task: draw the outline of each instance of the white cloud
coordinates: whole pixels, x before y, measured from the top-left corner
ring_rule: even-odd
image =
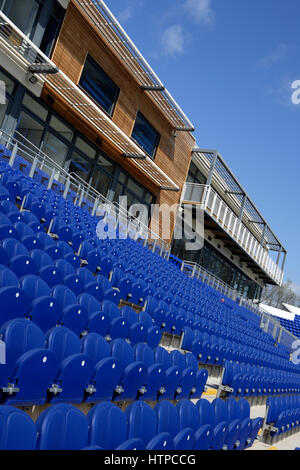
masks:
[[[117,18],[119,22],[124,24],[125,23],[131,18],[133,14],[133,10],[131,6],[132,5],[129,5],[123,10],[118,13]]]
[[[259,63],[260,65],[268,68],[277,63],[285,58],[289,48],[288,45],[284,44],[279,44],[275,50],[273,52],[266,56],[261,59],[260,59]]]
[[[200,24],[211,25],[215,22],[215,16],[211,4],[212,0],[185,0],[184,7],[190,16],[193,21]]]
[[[162,45],[162,51],[164,55],[169,55],[173,56],[177,54],[182,54],[184,51],[184,43],[185,43],[183,27],[180,25],[173,25],[166,29],[163,34],[161,39]]]

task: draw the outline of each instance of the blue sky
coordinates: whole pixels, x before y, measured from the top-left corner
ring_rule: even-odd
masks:
[[[291,279],[300,296],[300,258],[299,253],[300,219],[300,105],[292,103],[293,82],[300,79],[300,34],[299,30],[300,0],[106,0],[107,5],[117,17],[131,38],[186,114],[196,127],[195,136],[200,147],[218,149],[221,154],[239,179],[287,250],[286,279]]]

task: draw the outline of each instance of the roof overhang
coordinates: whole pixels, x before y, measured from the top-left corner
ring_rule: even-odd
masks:
[[[174,191],[179,191],[179,188],[137,144],[129,137],[77,86],[46,56],[0,11],[0,49],[4,51],[25,75],[29,83],[39,82],[42,85],[46,83],[77,113],[93,126],[98,131],[126,158],[132,158],[132,165],[136,167],[149,177],[160,189]],[[32,71],[38,71],[33,74]]]
[[[195,128],[160,80],[114,16],[105,4],[103,0],[75,0],[86,19],[96,28],[107,45],[118,58],[140,86],[150,97],[155,104],[170,122],[173,127],[174,131],[194,132]]]
[[[263,238],[266,245],[270,251],[278,251],[286,253],[286,250],[278,238],[274,233],[253,202],[250,197],[230,169],[220,154],[217,150],[209,150],[196,147],[193,150],[193,157],[196,163],[205,175],[209,174],[214,157],[218,157],[212,177],[212,185],[215,189],[236,214],[238,217],[245,197],[245,201],[243,211],[243,222],[260,243]]]

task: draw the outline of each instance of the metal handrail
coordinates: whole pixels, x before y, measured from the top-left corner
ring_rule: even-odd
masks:
[[[209,213],[211,217],[217,221],[224,229],[249,255],[268,275],[278,283],[281,284],[283,277],[283,273],[279,266],[274,261],[269,254],[268,250],[261,245],[248,228],[236,215],[227,204],[212,187],[204,184],[189,183],[185,183],[182,195],[182,203],[188,202],[201,204],[204,210]],[[196,194],[196,198],[187,195],[187,188],[194,188],[199,190]],[[198,198],[197,202],[193,200]]]
[[[104,203],[108,212],[113,211],[117,212],[117,216],[129,221],[136,237],[145,239],[144,245],[148,247],[148,240],[151,240],[149,248],[157,251],[163,258],[168,258],[171,246],[141,222],[138,218],[133,216],[118,204],[109,200],[75,173],[69,173],[50,157],[32,143],[17,130],[14,135],[9,134],[3,130],[0,130],[0,140],[4,145],[16,157],[17,153],[31,163],[30,176],[34,177],[35,169],[39,169],[46,172],[52,181],[50,186],[50,181],[47,189],[50,189],[55,180],[59,183],[65,186],[64,197],[66,198],[70,188],[76,196],[73,201],[76,205],[81,206],[83,198],[88,201],[93,205],[92,215],[96,214],[98,208]],[[153,245],[152,240],[155,241]]]

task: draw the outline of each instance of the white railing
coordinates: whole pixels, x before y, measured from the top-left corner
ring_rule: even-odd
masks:
[[[198,279],[202,282],[212,287],[216,290],[220,292],[235,301],[238,295],[237,291],[211,273],[201,266],[194,262],[184,261],[183,262],[181,267],[181,271],[188,275],[190,277]]]
[[[0,129],[0,144],[7,148],[7,160],[13,168],[16,160],[19,156],[29,163],[28,175],[34,179],[37,171],[40,170],[45,174],[46,188],[51,189],[58,185],[61,185],[61,195],[66,199],[71,196],[73,204],[89,211],[92,215],[96,215],[104,206],[108,216],[114,215],[118,224],[126,225],[131,238],[142,241],[144,245],[164,258],[169,259],[170,245],[152,231],[138,218],[133,216],[117,203],[107,199],[84,180],[74,173],[69,173],[17,131],[14,136],[8,134],[4,131]]]
[[[244,224],[229,207],[227,204],[211,186],[192,183],[185,183],[182,195],[182,203],[200,204],[203,209],[219,224],[230,237],[236,241],[239,246],[243,248],[246,253],[264,270],[266,274],[278,284],[281,285],[283,278],[283,273],[281,269],[270,256],[268,250],[264,247],[261,244]]]
[[[238,301],[240,306],[249,310],[256,314],[260,319],[260,325],[261,329],[272,336],[277,344],[280,344],[285,346],[291,350],[293,343],[299,339],[281,325],[279,319],[273,317],[264,311],[256,304],[242,296],[234,289],[201,266],[196,263],[187,261],[183,261],[181,267],[181,271],[191,278],[195,278],[235,301]]]

